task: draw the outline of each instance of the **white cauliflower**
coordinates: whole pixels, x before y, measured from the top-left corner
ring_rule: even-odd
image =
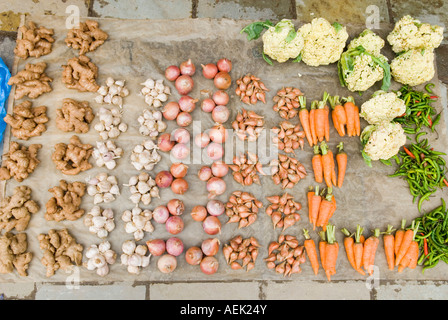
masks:
[[[302,53],[302,59],[305,64],[312,66],[327,65],[338,61],[346,45],[346,42],[348,38],[348,34],[346,28],[337,23],[331,24],[324,18],[315,18],[309,23],[302,26],[298,31],[303,37],[304,41],[304,45]]]
[[[380,51],[385,46],[385,41],[379,36],[369,29],[366,29],[357,37],[352,40],[348,45],[347,49],[353,49],[359,46],[361,46],[369,53],[377,57],[381,56]]]
[[[391,74],[395,81],[406,85],[415,86],[431,80],[434,76],[435,72],[434,63],[434,52],[430,49],[412,49],[395,57],[391,62]]]
[[[303,48],[304,42],[302,35],[297,32],[296,31],[292,22],[288,19],[283,19],[274,26],[269,27],[262,37],[263,43],[263,52],[271,58],[281,63],[286,62],[287,60],[296,58],[300,55]]]
[[[364,118],[369,124],[379,124],[384,122],[388,122],[394,119],[399,116],[403,115],[406,111],[406,106],[404,101],[400,99],[397,93],[391,92],[377,91],[372,97],[361,105],[360,112],[360,117]]]
[[[443,38],[443,27],[436,25],[431,25],[428,23],[420,23],[422,22],[408,15],[401,18],[395,25],[391,33],[387,36],[387,40],[392,47],[392,50],[396,53],[413,49],[419,48],[432,49],[436,48],[440,45]]]
[[[378,125],[370,125],[365,128],[361,134],[361,140],[364,144],[363,153],[365,159],[368,164],[371,160],[387,160],[396,155],[401,147],[406,143],[406,136],[403,129],[399,123],[391,122],[384,122]]]

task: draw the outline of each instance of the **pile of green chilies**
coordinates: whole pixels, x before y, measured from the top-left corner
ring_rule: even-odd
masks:
[[[400,98],[405,101],[406,109],[405,114],[401,117],[395,118],[394,121],[400,123],[407,134],[415,134],[421,131],[422,126],[426,126],[434,132],[436,124],[440,121],[441,115],[440,113],[436,115],[436,111],[431,104],[438,97],[434,95],[431,89],[435,84],[430,83],[425,86],[426,92],[417,91],[406,85],[401,87],[399,91],[401,93]]]
[[[398,166],[394,174],[390,175],[392,177],[403,177],[408,183],[414,202],[418,199],[418,209],[420,213],[423,201],[428,200],[431,195],[438,189],[448,185],[445,175],[446,173],[446,161],[442,156],[447,154],[442,152],[434,151],[432,147],[428,144],[428,139],[419,140],[420,136],[427,133],[421,132],[416,137],[417,142],[412,144],[408,147],[404,146],[395,158],[397,162]]]
[[[418,263],[419,264],[424,266],[422,272],[423,272],[427,269],[435,267],[440,260],[448,264],[448,214],[445,201],[442,199],[442,204],[438,207],[416,219],[415,222],[419,222],[419,226],[416,232],[415,238],[423,252],[419,258]]]

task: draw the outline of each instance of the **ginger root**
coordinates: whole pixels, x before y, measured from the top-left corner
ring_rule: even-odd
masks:
[[[79,54],[82,55],[88,52],[91,52],[95,50],[107,40],[108,34],[99,28],[99,25],[97,21],[90,20],[86,20],[85,23],[80,23],[78,28],[74,28],[69,31],[65,40],[67,46],[71,47],[76,50],[79,50]]]
[[[65,228],[60,230],[50,229],[48,234],[40,234],[38,237],[40,248],[43,252],[43,256],[41,262],[46,268],[46,276],[50,277],[55,274],[56,271],[60,269],[67,271],[71,269],[73,265],[78,266],[82,264],[82,256],[83,246],[77,243],[74,237],[69,234],[68,230]]]
[[[63,100],[62,107],[56,110],[56,124],[59,129],[65,132],[75,131],[77,133],[87,133],[89,130],[89,125],[93,120],[95,116],[92,109],[87,101],[80,102],[72,99],[67,98]]]
[[[58,221],[67,220],[74,221],[82,217],[85,211],[79,208],[86,190],[86,183],[78,182],[69,183],[64,180],[60,180],[60,185],[49,189],[48,191],[54,195],[46,204],[46,208],[45,219],[49,221],[51,220]]]
[[[28,140],[29,138],[39,136],[46,131],[46,124],[49,120],[46,114],[47,108],[46,106],[32,107],[32,102],[26,100],[21,103],[13,107],[13,111],[12,115],[8,114],[4,117],[4,121],[11,126],[11,134],[18,139],[24,140]]]
[[[27,272],[28,266],[34,255],[30,252],[26,252],[28,246],[27,241],[27,237],[26,233],[13,234],[7,231],[3,236],[0,237],[0,273],[4,274],[13,272],[15,268],[20,276],[28,276]]]
[[[93,63],[92,63],[88,57],[84,55],[80,55],[79,57],[75,57],[68,60],[67,65],[63,65],[62,82],[70,89],[77,89],[78,91],[85,92],[87,91],[92,92],[97,92],[100,86],[97,84],[96,80],[98,72],[98,67]]]
[[[75,175],[81,172],[91,169],[92,165],[89,163],[89,159],[93,151],[93,146],[89,144],[82,144],[78,136],[75,135],[70,138],[70,142],[68,145],[64,143],[59,143],[54,146],[55,150],[52,155],[52,159],[55,164],[57,169],[61,171],[63,174],[70,175]]]
[[[26,64],[25,68],[17,73],[16,75],[11,77],[8,82],[9,85],[16,85],[14,97],[17,101],[27,95],[29,99],[34,99],[40,96],[41,94],[51,92],[52,90],[50,83],[53,79],[49,77],[44,72],[47,66],[45,62],[39,62],[35,64]]]
[[[27,227],[32,215],[38,212],[40,208],[38,204],[33,200],[31,198],[31,189],[27,186],[22,185],[15,188],[12,196],[3,198],[0,202],[0,230],[4,229],[7,233],[8,232],[15,228],[18,232],[24,231]]]
[[[54,33],[53,29],[48,29],[42,26],[38,28],[34,22],[29,21],[28,26],[23,25],[18,29],[22,34],[22,39],[17,39],[16,46],[14,50],[14,54],[19,57],[23,59],[27,59],[29,57],[34,57],[38,58],[41,56],[46,55],[50,53],[52,49],[52,43],[56,40],[52,37]]]
[[[3,155],[2,167],[0,169],[0,180],[8,180],[13,177],[16,181],[21,182],[28,177],[28,175],[32,173],[40,162],[37,158],[37,152],[43,146],[40,144],[33,144],[28,147],[22,146],[17,142],[11,141],[8,153]]]

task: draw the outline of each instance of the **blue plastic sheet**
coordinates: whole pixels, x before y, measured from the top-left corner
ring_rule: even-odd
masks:
[[[3,120],[7,113],[7,109],[6,104],[10,93],[11,87],[8,83],[11,76],[11,74],[8,68],[5,64],[2,58],[0,58],[0,142],[3,142],[3,135],[7,124]]]

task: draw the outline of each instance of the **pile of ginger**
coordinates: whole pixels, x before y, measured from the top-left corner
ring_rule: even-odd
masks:
[[[43,146],[40,144],[32,144],[28,147],[20,145],[17,141],[12,141],[9,147],[9,151],[3,155],[2,163],[2,167],[0,169],[0,180],[8,180],[12,178],[19,182],[21,182],[29,176],[36,168],[40,162],[37,158],[37,152]]]
[[[18,139],[23,140],[27,140],[33,137],[39,136],[46,131],[46,124],[49,120],[46,114],[48,108],[45,106],[32,107],[32,102],[26,100],[21,103],[13,107],[12,114],[8,114],[4,117],[4,121],[10,125],[12,135]]]
[[[14,50],[14,54],[19,57],[23,59],[27,59],[29,57],[34,57],[38,58],[41,56],[49,54],[51,51],[53,42],[55,41],[53,37],[54,32],[53,29],[48,29],[42,26],[37,27],[35,23],[29,20],[28,26],[24,25],[19,28],[19,30],[22,34],[22,38],[16,40],[16,46]]]
[[[54,148],[55,150],[52,155],[52,159],[55,164],[57,169],[61,171],[63,174],[70,175],[75,175],[81,172],[88,170],[92,168],[92,164],[89,163],[89,159],[93,151],[93,146],[89,144],[83,144],[80,140],[78,136],[74,135],[70,138],[70,142],[68,145],[64,143],[60,143],[56,144]]]
[[[38,62],[34,64],[27,63],[24,69],[20,71],[9,79],[8,84],[12,86],[12,85],[16,85],[14,99],[19,100],[26,96],[31,99],[34,99],[38,97],[42,94],[47,93],[53,91],[49,83],[52,82],[52,78],[48,77],[45,72],[47,65],[45,62]]]

